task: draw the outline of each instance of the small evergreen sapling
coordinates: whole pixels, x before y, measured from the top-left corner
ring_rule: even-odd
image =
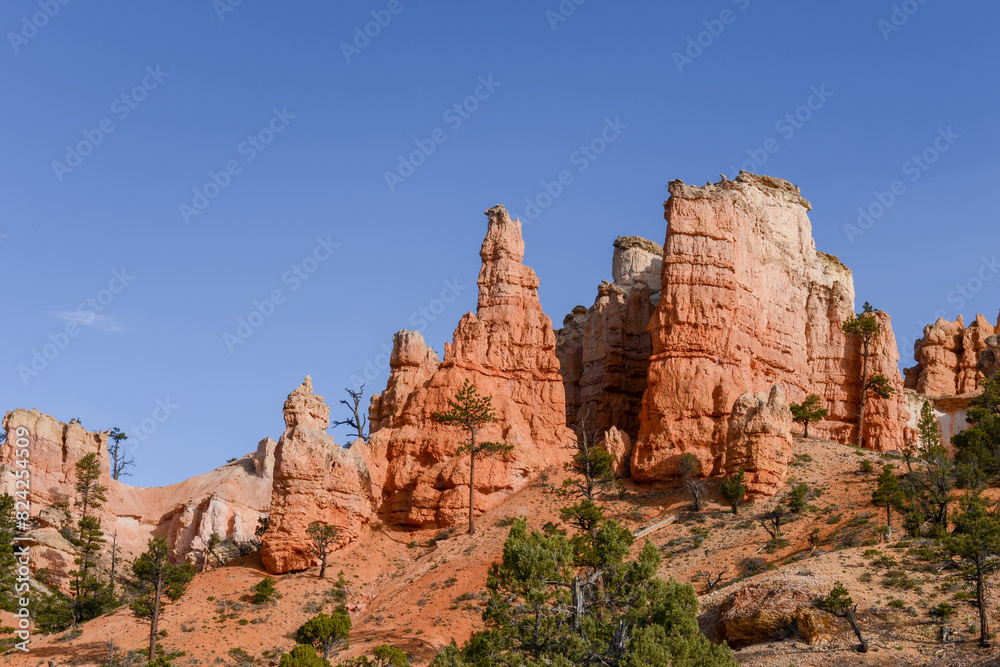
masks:
[[[794,422],[803,424],[804,428],[804,438],[809,438],[809,424],[823,419],[828,415],[828,410],[821,407],[821,398],[816,394],[809,394],[801,404],[792,403],[789,407],[793,417]]]
[[[733,514],[738,516],[739,507],[743,500],[747,491],[747,487],[745,483],[745,474],[742,468],[739,468],[737,472],[725,478],[720,485],[720,490],[724,498],[729,502]]]

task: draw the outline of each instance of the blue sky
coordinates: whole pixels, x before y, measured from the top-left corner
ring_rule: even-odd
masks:
[[[77,416],[90,429],[121,427],[135,434],[135,484],[164,485],[210,469],[282,432],[281,402],[308,372],[334,409],[351,377],[371,373],[368,391],[382,389],[387,374],[381,354],[398,328],[420,329],[439,353],[462,313],[474,308],[485,209],[499,202],[532,223],[525,226],[526,262],[540,275],[542,306],[557,325],[575,304],[591,305],[598,282],[609,277],[613,238],[633,234],[663,241],[662,203],[671,178],[702,185],[743,166],[797,183],[810,201],[817,248],[837,255],[854,270],[858,297],[889,311],[907,364],[915,335],[939,314],[996,317],[1000,304],[991,266],[1000,247],[994,195],[998,178],[997,4],[981,1],[792,3],[745,0],[690,3],[578,1],[433,3],[418,0],[276,3],[259,0],[161,3],[10,0],[1,9],[0,247],[4,269],[0,411],[36,407],[65,421]],[[859,206],[876,214],[864,230],[857,226]]]

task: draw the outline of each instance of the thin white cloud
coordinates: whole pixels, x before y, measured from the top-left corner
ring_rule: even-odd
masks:
[[[91,311],[66,311],[51,314],[52,316],[67,322],[71,322],[81,326],[91,327],[96,330],[107,333],[121,333],[127,331],[124,325],[118,318],[106,315],[98,314]]]

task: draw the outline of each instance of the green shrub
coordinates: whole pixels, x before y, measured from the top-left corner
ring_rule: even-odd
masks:
[[[874,467],[871,461],[867,459],[862,459],[859,463],[859,470],[863,473],[870,473],[874,471]]]
[[[791,512],[795,513],[799,513],[806,508],[806,500],[809,489],[808,484],[803,482],[795,485],[789,495],[787,503]]]
[[[930,614],[935,617],[944,620],[951,616],[955,610],[953,606],[947,602],[942,602],[930,609]]]
[[[276,583],[274,579],[270,577],[266,577],[253,586],[254,594],[251,601],[255,604],[262,605],[267,603],[273,600],[276,594]]]

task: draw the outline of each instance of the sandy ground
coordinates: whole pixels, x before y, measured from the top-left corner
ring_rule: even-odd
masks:
[[[809,499],[809,509],[784,528],[788,545],[771,554],[762,549],[769,536],[753,519],[783,499],[785,491],[769,501],[744,507],[736,517],[721,503],[712,481],[706,509],[691,513],[689,496],[679,487],[632,487],[627,499],[606,498],[606,512],[636,531],[674,516],[675,520],[637,541],[636,550],[649,538],[664,556],[659,575],[691,583],[702,597],[702,616],[707,619],[740,585],[784,577],[806,578],[822,589],[843,581],[859,606],[859,623],[873,645],[868,654],[854,652],[855,638],[848,628],[814,647],[795,636],[737,651],[739,664],[750,666],[913,665],[1000,665],[1000,648],[983,650],[976,646],[978,610],[966,599],[955,569],[938,570],[943,561],[918,541],[908,541],[897,531],[889,544],[879,543],[885,516],[870,504],[871,491],[882,464],[903,462],[826,441],[797,439],[789,477],[819,492]],[[525,516],[533,528],[558,519],[558,509],[568,501],[557,493],[564,473],[553,469],[477,521],[478,533],[470,537],[463,527],[443,540],[440,530],[413,532],[378,524],[367,538],[334,556],[322,581],[317,569],[276,578],[280,599],[260,607],[249,602],[250,588],[266,575],[255,556],[197,576],[182,599],[167,608],[161,623],[166,648],[185,652],[175,665],[277,665],[277,656],[294,645],[294,630],[312,615],[335,607],[335,581],[343,571],[353,623],[351,647],[332,661],[358,655],[383,642],[405,649],[417,665],[423,665],[453,639],[460,643],[481,626],[479,597],[490,564],[500,557],[509,517]],[[145,647],[148,628],[124,608],[84,625],[81,632],[34,639],[30,654],[6,654],[0,662],[14,667],[44,665],[98,665],[108,657],[108,640],[127,650]],[[953,642],[941,644],[939,625],[927,611],[942,601],[956,607],[947,625],[955,631]],[[761,558],[768,570],[745,579],[740,565],[746,558]],[[897,563],[888,567],[878,563],[870,549],[890,555]],[[721,574],[720,588],[706,595],[707,577]],[[876,472],[859,473],[861,459],[870,459]],[[815,547],[808,538],[818,528],[819,539]],[[239,648],[253,660],[231,652]]]

